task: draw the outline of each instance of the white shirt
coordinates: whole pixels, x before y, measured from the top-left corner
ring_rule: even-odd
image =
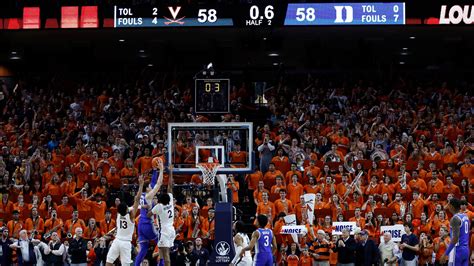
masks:
[[[117,223],[117,231],[116,238],[123,241],[132,241],[132,237],[134,232],[135,223],[131,222],[130,216],[128,213],[124,216],[117,214],[116,225]]]
[[[168,194],[170,198],[170,203],[166,205],[164,205],[160,203],[153,207],[152,212],[153,214],[157,215],[158,221],[158,226],[163,229],[164,228],[173,228],[174,218],[174,216],[173,195],[169,192]]]
[[[30,260],[29,255],[29,241],[23,240],[19,240],[19,247],[21,251],[23,260],[24,261],[26,262]]]

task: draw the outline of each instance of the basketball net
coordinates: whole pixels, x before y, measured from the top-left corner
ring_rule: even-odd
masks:
[[[220,199],[219,202],[227,202],[227,191],[226,186],[227,176],[224,174],[217,174],[217,172],[221,166],[218,162],[214,162],[213,158],[210,156],[207,163],[200,163],[196,165],[201,170],[203,180],[203,184],[208,185],[214,186],[216,178],[217,178]]]
[[[207,163],[201,163],[197,164],[197,166],[200,170],[202,174],[203,180],[203,184],[210,185],[215,185],[215,179],[217,172],[220,167],[219,163],[214,162],[212,157],[209,157],[209,159]]]

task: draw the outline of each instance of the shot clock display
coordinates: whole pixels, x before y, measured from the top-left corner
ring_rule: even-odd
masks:
[[[230,112],[230,103],[229,99],[230,95],[230,79],[195,79],[195,109],[196,113],[226,113]]]

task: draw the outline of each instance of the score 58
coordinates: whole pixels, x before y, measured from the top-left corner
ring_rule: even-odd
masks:
[[[217,13],[216,9],[199,9],[198,14],[198,22],[203,23],[213,23],[217,21]]]

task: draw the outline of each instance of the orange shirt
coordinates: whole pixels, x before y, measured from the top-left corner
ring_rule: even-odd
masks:
[[[314,185],[310,185],[308,184],[304,186],[304,189],[305,193],[310,194],[316,194],[320,189],[316,184]]]
[[[120,171],[120,175],[123,179],[123,177],[128,177],[132,176],[134,177],[138,175],[138,169],[134,167],[130,168],[126,168],[128,167],[121,169]]]
[[[460,189],[457,185],[453,184],[452,185],[446,184],[443,188],[443,193],[450,193],[455,195],[459,195],[460,193]]]
[[[76,175],[77,179],[77,184],[76,184],[78,188],[82,188],[84,185],[84,181],[85,183],[89,176],[89,174],[91,169],[89,165],[87,164],[84,165],[84,170],[81,170],[80,167],[80,163],[73,168],[73,173]]]
[[[278,194],[280,190],[285,189],[286,189],[286,186],[283,184],[279,185],[274,185],[272,186],[270,191],[271,191],[272,194]]]
[[[438,180],[436,181],[433,180],[429,182],[428,186],[428,190],[427,193],[429,194],[438,193],[436,194],[443,193],[444,185],[442,181],[438,178]]]
[[[278,214],[282,212],[287,213],[285,214],[290,214],[294,212],[292,202],[289,200],[282,201],[281,199],[279,199],[274,202],[276,213]]]
[[[28,232],[28,234],[31,234],[33,230],[35,230],[40,234],[42,234],[44,231],[44,220],[40,217],[39,216],[34,220],[34,222],[32,218],[27,218],[25,222],[25,228]],[[39,236],[40,237],[38,234],[37,237]]]
[[[421,194],[423,194],[427,192],[427,187],[426,183],[423,179],[419,178],[415,179],[417,180],[413,179],[408,182],[408,186],[412,189],[412,191],[418,190]]]
[[[257,189],[259,180],[260,181],[263,180],[263,175],[261,171],[257,171],[251,174],[247,174],[245,178],[246,183],[248,184],[248,188],[249,190],[253,190]]]
[[[271,184],[275,184],[275,182],[276,176],[280,176],[283,177],[283,174],[278,170],[273,171],[275,172],[267,171],[265,174],[263,178],[264,181],[267,185],[267,183]]]
[[[247,152],[239,151],[234,151],[229,153],[229,157],[231,160],[232,164],[237,164],[241,165],[246,163],[247,159]]]
[[[413,218],[414,219],[420,219],[421,217],[421,213],[422,213],[424,209],[424,205],[425,205],[423,200],[419,199],[417,200],[412,200],[411,205],[412,212]]]
[[[70,218],[69,220],[67,220],[64,226],[65,231],[66,235],[67,233],[71,233],[73,236],[75,233],[75,229],[80,227],[81,228],[82,228],[84,233],[86,226],[83,220],[81,219],[76,220],[73,224],[73,222]]]
[[[470,180],[474,178],[474,164],[465,164],[460,167],[461,176]]]
[[[107,206],[105,202],[103,201],[100,202],[88,200],[87,202],[86,200],[86,204],[89,205],[94,214],[94,219],[95,217],[96,221],[100,221],[105,219],[105,211],[107,208]]]
[[[12,212],[14,208],[13,203],[10,201],[3,202],[3,200],[0,200],[0,214],[5,213],[12,213]]]
[[[209,232],[209,237],[206,239],[214,240],[215,238],[215,219],[210,220],[208,219],[202,219],[203,222],[202,227],[202,233],[203,237],[206,237]]]
[[[72,213],[74,209],[70,204],[64,205],[62,204],[57,207],[57,211],[58,213],[63,212],[67,212]]]
[[[134,166],[140,170],[140,173],[145,173],[152,169],[152,159],[154,159],[150,156],[141,156],[141,157],[137,159]]]
[[[312,266],[313,261],[311,256],[308,253],[308,256],[302,255],[300,257],[300,266]]]
[[[262,197],[262,193],[265,192],[269,194],[270,196],[270,192],[266,189],[261,190],[263,191],[259,191],[258,189],[254,191],[253,195],[255,200],[257,200],[257,202],[261,202],[263,201]]]
[[[296,204],[300,202],[300,196],[304,194],[304,190],[303,187],[300,183],[296,183],[296,185],[292,183],[290,183],[287,187],[288,195],[289,199],[292,203]]]
[[[433,244],[434,248],[438,247],[438,251],[436,251],[436,260],[439,261],[441,257],[445,252],[450,242],[450,237],[448,236],[443,240],[442,241],[441,237],[438,237],[433,240]]]
[[[298,179],[296,180],[300,181],[302,180],[302,176],[301,172],[300,172],[296,170],[297,171],[288,171],[285,176],[285,180],[283,180],[287,183],[285,184],[289,184],[292,183],[292,177],[293,175],[297,175]]]
[[[433,153],[429,152],[425,154],[424,159],[426,161],[441,160],[442,158],[440,153],[436,151]]]
[[[287,255],[287,260],[286,258],[287,266],[298,266],[299,264],[299,257],[297,255],[291,254],[289,255]]]
[[[101,232],[99,227],[95,226],[91,228],[92,227],[87,226],[85,230],[84,231],[83,237],[86,239],[94,239],[101,236]]]
[[[307,166],[304,170],[304,180],[300,182],[307,184],[309,176],[310,175],[315,178],[315,181],[318,178],[321,172],[321,170],[319,167],[315,166]]]
[[[7,228],[11,237],[18,239],[19,237],[19,233],[23,228],[23,223],[22,221],[18,221],[10,220],[7,224]]]
[[[239,201],[238,190],[239,192],[239,182],[237,181],[233,181],[235,182],[232,182],[235,187],[235,189],[230,182],[228,183],[227,188],[231,189],[232,191],[232,197],[233,203],[238,203]]]
[[[76,182],[73,182],[73,181],[69,183],[67,181],[65,181],[60,184],[61,189],[61,193],[70,196],[74,194],[76,187]]]
[[[44,189],[46,194],[50,194],[52,196],[61,196],[61,188],[59,184],[48,183]]]
[[[356,222],[356,226],[360,228],[365,228],[365,218],[361,217],[357,218],[356,217],[352,217],[348,220],[351,222]]]
[[[275,207],[273,203],[268,201],[266,204],[264,202],[260,202],[257,207],[256,213],[257,215],[264,214],[270,215],[273,221],[276,216],[276,211]]]
[[[51,219],[47,219],[44,224],[44,232],[47,233],[51,231],[54,227],[57,227],[57,230],[55,231],[61,239],[61,232],[63,227],[63,223],[61,219],[57,218],[58,219],[49,218]]]
[[[281,156],[283,157],[277,156],[276,156],[272,158],[271,162],[274,163],[275,167],[275,169],[281,171],[279,172],[285,173],[289,171],[290,169],[290,165],[289,158],[286,156]]]

